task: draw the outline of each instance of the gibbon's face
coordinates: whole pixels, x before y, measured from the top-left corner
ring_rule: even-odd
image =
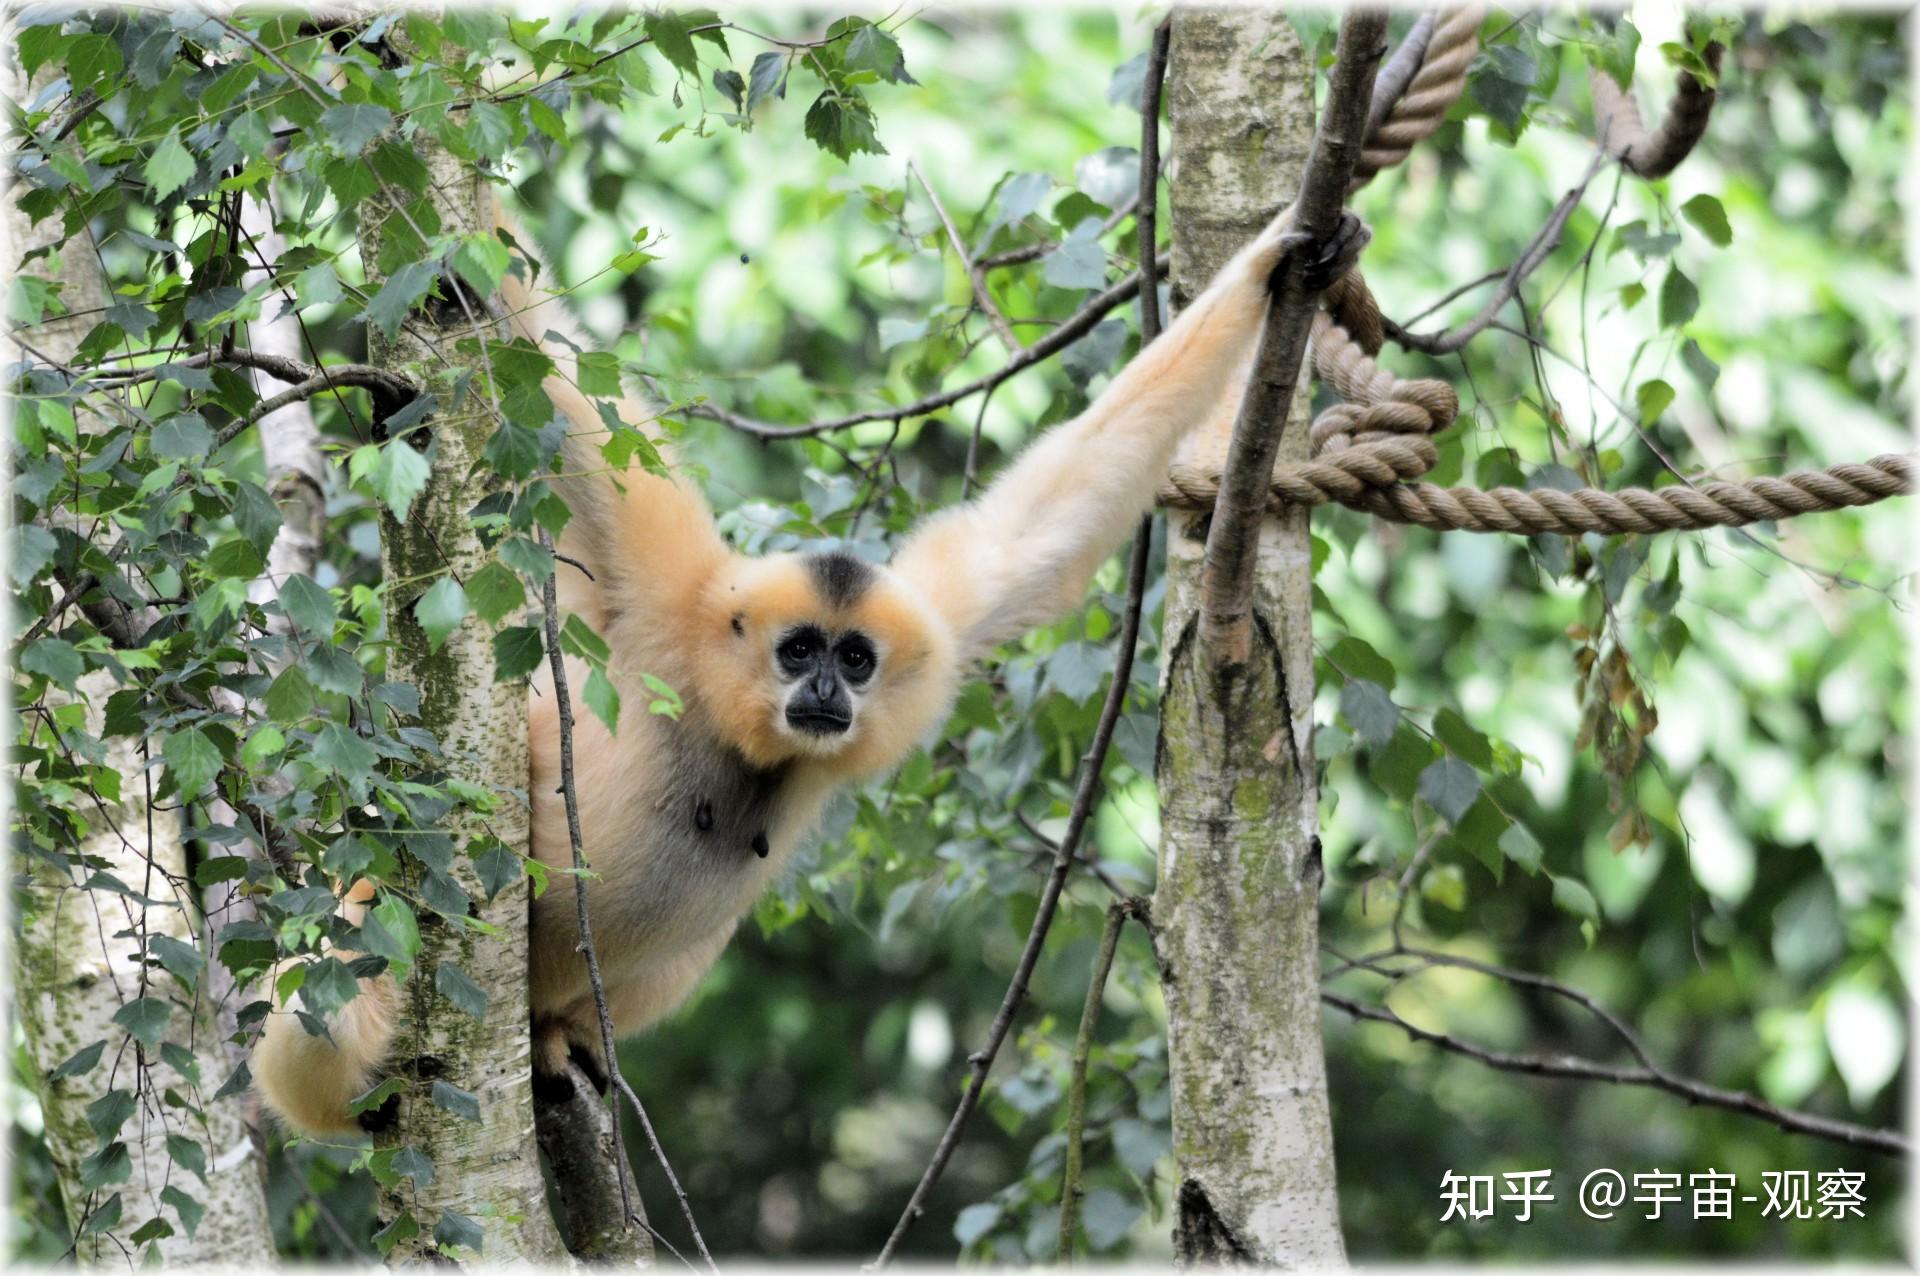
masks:
[[[751,761],[764,766],[792,758],[835,759],[857,769],[900,747],[892,721],[915,700],[937,640],[923,605],[885,569],[844,553],[802,553],[758,559],[727,590],[731,674],[741,682],[727,700],[732,732]]]

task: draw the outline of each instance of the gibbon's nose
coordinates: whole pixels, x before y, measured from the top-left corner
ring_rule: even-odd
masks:
[[[786,716],[789,725],[808,734],[823,735],[838,735],[850,729],[852,718],[851,704],[835,673],[829,669],[821,669],[814,673],[788,702]]]

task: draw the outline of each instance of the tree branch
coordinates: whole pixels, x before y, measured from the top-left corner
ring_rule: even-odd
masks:
[[[1444,332],[1423,334],[1410,333],[1391,320],[1385,320],[1383,326],[1388,336],[1404,348],[1438,356],[1457,352],[1482,331],[1493,325],[1499,311],[1516,296],[1526,280],[1557,248],[1571,214],[1581,203],[1593,179],[1609,160],[1603,150],[1597,153],[1580,181],[1561,198],[1547,220],[1507,270],[1501,284],[1473,319]]]
[[[1021,346],[1006,318],[994,301],[987,284],[983,267],[972,259],[956,225],[948,213],[931,184],[915,163],[909,158],[907,168],[920,183],[940,220],[959,259],[968,276],[977,302],[1004,347],[1010,355],[1019,353]]]
[[[1699,1105],[1715,1107],[1772,1123],[1785,1132],[1815,1137],[1904,1159],[1911,1148],[1905,1135],[1781,1108],[1751,1094],[1719,1088],[1654,1067],[1613,1068],[1574,1056],[1523,1055],[1494,1050],[1442,1033],[1420,1028],[1384,1007],[1369,1005],[1323,990],[1322,1001],[1356,1019],[1365,1019],[1399,1028],[1412,1039],[1467,1057],[1494,1068],[1523,1074],[1644,1087],[1665,1091]]]
[[[1070,1264],[1081,1203],[1085,1195],[1083,1171],[1087,1075],[1094,1036],[1121,930],[1128,917],[1141,917],[1145,901],[1125,897],[1110,904],[1091,976],[1071,1060],[1068,1114],[1056,1261],[1063,1265]]]
[[[1290,253],[1282,263],[1251,377],[1239,409],[1207,537],[1198,628],[1203,658],[1216,668],[1237,668],[1250,659],[1252,648],[1252,607],[1259,529],[1268,505],[1267,490],[1307,344],[1320,281],[1308,278],[1302,253]],[[1339,224],[1347,186],[1366,136],[1366,121],[1375,70],[1382,52],[1387,17],[1382,10],[1350,9],[1343,15],[1327,100],[1303,177],[1292,228],[1311,245],[1328,241]]]
[[[710,419],[763,440],[811,437],[870,422],[883,421],[895,422],[937,411],[984,390],[989,390],[1067,347],[1094,328],[1107,313],[1134,297],[1140,290],[1141,273],[1136,272],[1090,298],[1073,316],[1036,343],[1025,347],[1000,368],[973,381],[899,407],[870,410],[800,425],[784,425],[758,420],[709,403],[689,406],[686,415]],[[1164,269],[1165,259],[1155,263]]]

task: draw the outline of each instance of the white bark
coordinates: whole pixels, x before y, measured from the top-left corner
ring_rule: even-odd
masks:
[[[485,1262],[558,1262],[566,1256],[546,1203],[534,1134],[527,993],[527,879],[486,903],[471,861],[457,854],[453,871],[474,901],[473,914],[499,932],[480,935],[422,916],[423,945],[402,995],[403,1020],[391,1056],[399,1071],[414,1081],[390,1141],[424,1152],[435,1168],[430,1186],[407,1179],[381,1198],[386,1218],[410,1212],[420,1231],[394,1248],[389,1258],[397,1265],[436,1256],[433,1232],[447,1209],[483,1224]],[[386,580],[401,582],[386,599],[391,679],[414,684],[421,696],[421,724],[435,735],[451,772],[499,797],[487,820],[457,811],[444,825],[458,847],[485,831],[525,854],[529,836],[527,809],[517,795],[528,785],[527,700],[523,684],[495,682],[491,628],[471,614],[435,653],[411,612],[416,601],[442,571],[466,580],[490,559],[467,515],[487,493],[491,472],[474,470],[495,423],[478,377],[458,408],[432,417],[431,476],[405,522],[383,521],[382,567]],[[402,373],[448,406],[457,373],[479,370],[479,356],[456,350],[456,341],[471,332],[456,305],[447,306],[445,329],[421,313],[392,341],[369,327],[369,361]],[[442,225],[470,230],[491,224],[486,184],[479,174],[421,134],[415,151],[429,169],[431,194]],[[435,973],[442,960],[454,963],[489,995],[485,1022],[477,1022],[435,991]],[[477,1124],[430,1102],[430,1090],[438,1079],[478,1096],[482,1120]],[[383,229],[372,199],[362,206],[362,259],[374,263]]]
[[[166,1263],[212,1263],[248,1267],[269,1262],[274,1253],[259,1165],[237,1097],[209,1102],[230,1071],[217,1038],[206,978],[191,993],[157,970],[141,971],[142,936],[165,935],[192,944],[196,925],[177,813],[150,810],[140,741],[122,737],[109,742],[108,760],[124,777],[123,801],[115,807],[89,811],[91,831],[78,850],[106,861],[106,871],[157,904],[142,904],[110,891],[81,889],[87,870],[62,871],[38,860],[29,865],[14,961],[16,1005],[34,1068],[43,1077],[94,1041],[107,1043],[102,1062],[83,1074],[40,1083],[38,1094],[46,1137],[60,1177],[70,1227],[120,1192],[122,1222],[111,1231],[123,1239],[155,1215],[165,1218],[175,1233],[153,1243]],[[63,283],[63,302],[75,315],[35,326],[26,337],[45,356],[65,363],[95,323],[106,296],[98,257],[88,232],[77,234],[53,255],[27,260],[27,254],[62,238],[58,218],[33,226],[18,207],[18,187],[4,198],[5,275],[33,274]],[[115,1088],[138,1093],[138,1109],[120,1132],[133,1164],[130,1179],[87,1194],[79,1189],[80,1164],[99,1144],[86,1120],[86,1107]],[[111,1018],[126,1002],[144,994],[173,1003],[166,1041],[187,1050],[197,1081],[139,1048]],[[80,679],[80,698],[88,703],[86,731],[100,732],[104,701],[117,685],[104,669]],[[169,1133],[198,1143],[207,1161],[206,1183],[173,1162],[165,1142]],[[193,1237],[160,1193],[171,1184],[206,1207]],[[112,1238],[96,1236],[80,1244],[80,1261],[125,1265],[127,1251]],[[29,101],[14,58],[0,58],[0,74],[11,102]],[[163,1101],[169,1089],[177,1091],[205,1116],[190,1116]],[[3,33],[7,49],[15,47],[12,26]]]
[[[1310,549],[1304,511],[1296,510],[1263,524],[1256,584],[1254,670],[1228,685],[1205,675],[1193,640],[1206,528],[1204,515],[1176,515],[1170,528],[1160,789],[1162,839],[1153,914],[1168,1006],[1176,1183],[1175,1251],[1182,1261],[1313,1267],[1343,1264],[1318,1002],[1317,907],[1321,877],[1311,744],[1312,684]],[[1194,297],[1235,250],[1296,194],[1313,131],[1310,67],[1293,31],[1276,10],[1176,8],[1167,96],[1171,127],[1174,305]],[[1221,466],[1234,415],[1229,403],[1190,441],[1183,460]],[[1307,458],[1306,397],[1298,392],[1277,460],[1282,464]]]

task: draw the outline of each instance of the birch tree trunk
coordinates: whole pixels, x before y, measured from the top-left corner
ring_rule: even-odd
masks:
[[[404,523],[386,515],[382,527],[382,564],[391,652],[388,677],[419,690],[420,724],[436,738],[450,775],[496,796],[493,813],[484,819],[459,806],[440,824],[456,846],[450,873],[472,900],[468,916],[495,929],[491,934],[421,913],[421,948],[401,992],[401,1022],[389,1057],[412,1084],[402,1097],[396,1127],[382,1139],[419,1151],[433,1164],[429,1182],[407,1177],[382,1193],[382,1212],[398,1239],[389,1256],[394,1265],[436,1259],[478,1224],[484,1238],[480,1257],[489,1263],[565,1261],[566,1253],[548,1208],[535,1138],[531,1089],[527,978],[528,881],[525,877],[487,903],[467,843],[488,834],[524,855],[528,849],[527,691],[522,683],[494,681],[493,628],[470,613],[435,652],[412,610],[419,597],[445,572],[467,581],[491,558],[468,517],[496,481],[481,455],[494,427],[486,384],[485,357],[465,309],[451,300],[429,303],[390,339],[369,324],[369,362],[397,372],[437,400],[430,427],[385,446],[428,444],[429,477]],[[490,195],[481,175],[422,130],[414,139],[415,153],[428,169],[427,193],[441,228],[466,234],[491,225]],[[372,277],[384,234],[406,227],[388,192],[361,205],[361,255]],[[443,962],[457,967],[486,994],[485,1019],[475,1020],[436,989],[436,975]],[[448,1085],[478,1101],[478,1121],[443,1103]]]
[[[274,1251],[258,1157],[243,1116],[243,1096],[211,1097],[232,1070],[221,1047],[206,973],[190,988],[144,964],[145,944],[159,935],[194,945],[197,917],[177,812],[152,810],[144,743],[122,736],[108,741],[107,763],[124,777],[123,801],[93,814],[93,828],[74,852],[104,861],[104,870],[139,896],[79,885],[91,875],[77,860],[65,871],[39,858],[19,865],[25,872],[14,956],[15,1003],[34,1070],[45,1136],[57,1169],[69,1228],[77,1235],[90,1213],[122,1220],[78,1242],[79,1261],[122,1266],[151,1246],[162,1261],[252,1268],[271,1262]],[[56,217],[35,225],[18,209],[18,186],[4,198],[5,274],[58,280],[69,316],[34,326],[28,339],[55,362],[69,363],[105,302],[104,280],[90,231],[83,229],[50,255],[28,255],[60,242],[63,228]],[[99,1186],[83,1187],[83,1166],[103,1145],[88,1121],[88,1108],[115,1091],[134,1096],[134,1112],[111,1138],[126,1144],[130,1167],[126,1175],[93,1167]],[[142,995],[168,1004],[167,1029],[156,1051],[136,1043],[112,1017]],[[89,734],[100,734],[105,700],[118,686],[110,672],[99,669],[78,681]],[[95,1042],[104,1044],[98,1064],[56,1080],[44,1079]],[[11,103],[29,100],[15,60],[0,58],[0,80]],[[157,1217],[171,1233],[131,1249],[106,1234],[129,1235]],[[205,1161],[204,1182],[177,1159],[190,1143]],[[180,1093],[192,1107],[169,1105],[168,1091]],[[81,429],[100,427],[81,412]],[[4,46],[16,47],[10,24]]]
[[[1253,668],[1231,682],[1207,676],[1195,640],[1207,516],[1177,513],[1170,521],[1159,789],[1162,830],[1153,916],[1168,1008],[1176,1170],[1175,1249],[1180,1261],[1316,1267],[1343,1263],[1318,1001],[1317,909],[1321,877],[1312,750],[1311,558],[1305,511],[1297,508],[1262,524],[1256,583]],[[1176,7],[1167,90],[1172,138],[1173,305],[1182,306],[1276,211],[1295,198],[1311,141],[1314,115],[1310,68],[1297,36],[1277,10]],[[1229,409],[1189,439],[1180,459],[1220,470],[1233,425]],[[1307,459],[1307,399],[1297,390],[1278,460]]]

